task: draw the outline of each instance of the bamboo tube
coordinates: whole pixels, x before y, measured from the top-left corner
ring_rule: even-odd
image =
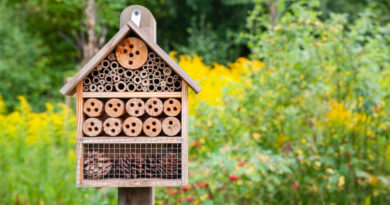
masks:
[[[152,84],[151,83],[148,87],[149,92],[153,92],[155,90],[155,86]]]
[[[104,79],[100,79],[99,82],[100,85],[104,85],[105,83]]]
[[[135,70],[134,73],[135,76],[139,76],[139,70]]]
[[[148,92],[148,87],[146,86],[142,86],[142,92]]]
[[[122,76],[122,74],[123,76],[125,72],[124,68],[120,67],[118,68],[117,69],[117,74]]]
[[[115,61],[116,59],[115,55],[116,54],[112,53],[108,55],[107,59],[110,61]]]
[[[105,90],[104,88],[105,92],[111,92],[113,89],[113,85],[111,84],[107,84],[104,86]]]
[[[89,85],[89,91],[91,92],[95,92],[97,88],[98,87],[94,84],[90,84],[92,85]]]
[[[86,120],[85,120],[82,127],[83,129],[84,134],[88,136],[93,137],[98,136],[102,131],[102,121],[100,119],[96,118],[90,118]]]
[[[111,117],[119,117],[125,114],[125,105],[123,101],[119,99],[109,99],[105,104],[105,110],[106,114],[110,116]]]
[[[153,64],[153,68],[154,70],[158,70],[159,66],[157,64]]]
[[[83,84],[84,85],[90,85],[92,81],[91,80],[91,79],[87,77],[87,78],[84,79]]]
[[[156,56],[157,55],[153,52],[150,52],[148,56],[148,59],[154,59]]]
[[[165,92],[169,92],[169,87],[165,86],[163,86],[163,91]]]
[[[174,80],[178,80],[179,79],[178,75],[174,74],[176,75],[173,76]]]
[[[100,92],[104,92],[105,89],[103,84],[101,84],[97,86],[97,91]]]
[[[175,88],[173,87],[169,87],[169,92],[174,92],[175,90]]]
[[[128,84],[127,85],[127,90],[128,92],[132,92],[136,90],[136,88],[135,84],[131,83],[130,83]]]
[[[103,102],[97,99],[92,98],[87,100],[86,100],[83,107],[83,111],[87,116],[92,117],[97,117],[102,115],[103,113]]]
[[[106,75],[109,75],[110,74],[110,70],[108,68],[104,68],[106,69],[103,69],[103,73]]]
[[[181,81],[180,80],[176,80],[173,85],[175,87],[173,88],[180,89],[182,85],[181,86]]]
[[[143,70],[147,70],[148,69],[148,65],[146,64],[145,63],[142,67]]]
[[[131,81],[130,80],[132,79],[128,78],[125,78],[123,79],[125,83],[130,83]]]
[[[152,65],[153,63],[153,61],[151,60],[147,60],[146,64],[148,65]]]
[[[99,73],[98,78],[100,79],[104,79],[105,78],[105,74],[103,73]]]
[[[113,81],[115,82],[119,82],[121,80],[120,76],[117,75],[113,77]]]
[[[161,76],[161,72],[159,71],[155,71],[154,74],[155,77],[160,77]]]
[[[96,66],[96,69],[99,71],[101,71],[103,68],[100,64]]]
[[[138,76],[136,76],[133,78],[133,82],[136,84],[140,84],[141,82],[141,78]]]
[[[149,80],[153,80],[154,79],[154,75],[153,74],[149,74],[148,77]]]
[[[161,61],[161,59],[159,57],[155,57],[154,59],[154,63],[155,61],[158,65]]]
[[[137,86],[136,84],[136,91],[142,91],[142,85],[138,84]]]
[[[162,122],[162,128],[164,133],[169,136],[173,136],[179,133],[181,129],[181,124],[179,120],[177,118],[173,117],[166,117]]]
[[[98,77],[99,71],[95,70],[94,69],[91,73],[92,76],[94,77]]]
[[[141,134],[143,126],[142,126],[143,124],[141,120],[139,118],[135,117],[128,117],[123,123],[123,129],[124,133],[128,136],[135,137]]]
[[[162,92],[163,90],[162,86],[161,85],[157,85],[155,89],[156,92]]]
[[[99,84],[100,79],[98,77],[94,77],[92,80],[93,83],[95,84]]]
[[[161,81],[160,84],[162,87],[165,87],[167,83],[165,82],[167,81]]]
[[[103,125],[104,131],[107,135],[112,136],[117,136],[122,130],[122,120],[117,118],[108,118],[104,121]]]
[[[154,84],[156,85],[160,84],[160,79],[158,78],[154,78],[153,81]]]
[[[148,74],[152,74],[153,72],[153,68],[152,67],[148,67],[147,70]]]
[[[118,62],[114,61],[113,61],[110,63],[110,68],[113,70],[119,69],[117,68],[119,67]]]
[[[181,111],[181,104],[179,100],[172,98],[168,98],[164,103],[164,113],[168,116],[177,116]]]
[[[148,86],[149,84],[149,80],[147,79],[143,79],[141,83],[143,87],[144,86]]]
[[[169,76],[166,78],[166,81],[168,85],[172,85],[174,81],[173,77]]]
[[[122,81],[117,82],[115,83],[115,87],[117,92],[125,92],[126,90],[126,84]]]
[[[151,98],[147,100],[145,104],[145,110],[150,116],[155,117],[159,115],[163,112],[163,104],[161,100],[157,98]]]
[[[163,74],[167,76],[170,76],[172,73],[172,69],[168,67],[165,67],[163,70]]]
[[[162,74],[159,78],[161,79],[159,80],[165,81],[165,80],[167,76],[163,75]]]
[[[142,70],[140,73],[140,77],[143,78],[147,78],[148,74],[146,70]]]
[[[133,71],[129,70],[127,70],[124,75],[125,75],[125,77],[129,78],[133,77]]]
[[[133,98],[133,99],[128,100],[126,104],[126,110],[129,115],[132,116],[138,117],[143,115],[145,112],[145,104],[143,100],[137,98]]]
[[[161,124],[160,120],[159,120],[155,118],[150,117],[144,121],[143,128],[144,133],[148,136],[153,137],[158,136],[158,135],[161,131]]]
[[[159,65],[160,69],[162,69],[166,68],[166,64],[163,62],[162,61]]]
[[[104,68],[108,68],[110,66],[110,62],[108,60],[104,60],[101,62],[101,66]]]
[[[113,81],[113,77],[109,75],[105,77],[105,84],[110,83],[114,82]]]
[[[89,86],[85,85],[83,87],[83,91],[86,92],[90,91],[89,90]]]
[[[109,73],[109,75],[116,76],[117,74],[116,70],[111,70]]]

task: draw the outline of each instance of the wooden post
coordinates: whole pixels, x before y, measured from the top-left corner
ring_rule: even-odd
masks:
[[[138,188],[118,188],[118,205],[153,205],[154,203],[154,188],[152,187],[140,187]]]
[[[118,187],[118,205],[140,205],[138,204],[147,205],[154,205],[154,187],[130,188],[124,188]],[[140,28],[142,30],[147,34],[149,38],[156,42],[156,23],[155,19],[153,15],[147,8],[137,5],[132,5],[134,6],[130,6],[123,10],[120,16],[120,27],[125,26],[127,22],[131,20],[131,16],[133,9],[137,9],[141,11]]]

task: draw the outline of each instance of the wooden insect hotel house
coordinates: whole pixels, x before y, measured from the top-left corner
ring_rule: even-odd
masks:
[[[188,169],[187,165],[188,157],[188,87],[192,88],[197,94],[201,89],[198,84],[173,61],[156,43],[156,23],[152,14],[146,8],[139,6],[132,6],[125,9],[121,14],[121,28],[105,46],[95,54],[60,91],[66,95],[76,95],[77,137],[76,151],[77,155],[76,184],[80,186],[93,187],[141,187],[164,186],[179,186],[187,184],[188,178]]]

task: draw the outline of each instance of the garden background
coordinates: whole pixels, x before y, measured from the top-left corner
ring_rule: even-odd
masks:
[[[322,0],[184,0],[148,0],[144,1],[106,0],[2,0],[0,6],[0,204],[116,204],[117,188],[75,188],[75,116],[74,105],[69,108],[64,104],[64,97],[58,92],[66,77],[72,76],[92,54],[85,48],[91,43],[98,48],[118,31],[120,11],[132,3],[147,6],[155,16],[158,24],[158,43],[204,88],[198,96],[190,92],[190,169],[189,185],[184,187],[156,188],[156,204],[390,204],[390,23],[390,0],[346,0],[342,1]]]

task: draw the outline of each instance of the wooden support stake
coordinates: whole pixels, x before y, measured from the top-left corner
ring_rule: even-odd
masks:
[[[152,187],[141,187],[137,188],[118,188],[118,205],[140,205],[138,204],[147,205],[153,205],[154,203],[154,188]]]

